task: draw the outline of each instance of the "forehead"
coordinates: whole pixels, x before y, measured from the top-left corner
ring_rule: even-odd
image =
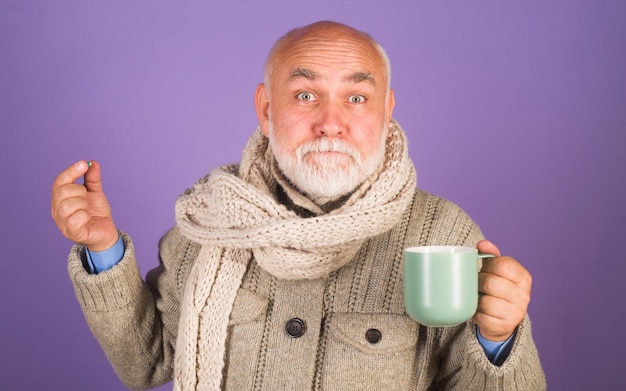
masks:
[[[272,74],[282,80],[292,74],[295,70],[302,69],[310,70],[324,77],[340,76],[344,77],[354,74],[369,74],[373,76],[376,84],[384,84],[384,63],[374,44],[357,36],[340,36],[308,35],[286,43],[274,54],[274,70]]]

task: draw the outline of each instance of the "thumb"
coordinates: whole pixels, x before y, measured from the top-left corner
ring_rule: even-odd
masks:
[[[479,253],[486,254],[491,254],[495,256],[499,256],[501,255],[500,251],[496,245],[491,242],[487,240],[481,240],[476,246]]]
[[[89,166],[87,171],[84,175],[84,185],[89,192],[102,192],[103,190],[101,178],[101,171],[100,166],[98,162],[93,160],[88,162]]]

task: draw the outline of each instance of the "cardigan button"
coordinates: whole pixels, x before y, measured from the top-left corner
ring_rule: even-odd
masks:
[[[365,335],[366,339],[369,343],[375,344],[379,342],[382,338],[382,333],[377,329],[373,328],[368,330],[367,331]]]
[[[293,338],[298,338],[305,334],[306,329],[306,325],[301,319],[297,318],[291,318],[286,324],[285,329],[288,335]]]

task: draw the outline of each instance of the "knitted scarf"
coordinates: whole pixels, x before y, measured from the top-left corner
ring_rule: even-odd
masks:
[[[186,283],[183,295],[176,347],[174,390],[220,390],[225,356],[228,323],[234,300],[249,262],[253,258],[262,268],[275,277],[283,279],[312,279],[325,277],[345,264],[353,258],[364,241],[390,229],[396,224],[411,201],[416,185],[415,170],[407,152],[406,137],[399,125],[392,120],[386,142],[385,160],[380,169],[369,178],[337,208],[327,213],[296,191],[282,175],[268,145],[268,140],[258,128],[248,142],[239,165],[224,166],[213,171],[180,196],[176,203],[176,222],[182,234],[202,246]],[[295,204],[312,212],[313,217],[304,218],[277,200],[277,187],[281,187]]]

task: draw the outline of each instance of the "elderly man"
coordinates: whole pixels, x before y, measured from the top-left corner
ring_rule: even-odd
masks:
[[[224,166],[205,176],[177,199],[176,207],[177,225],[160,240],[160,264],[141,281],[130,237],[117,229],[101,185],[99,163],[79,161],[56,177],[52,191],[52,216],[63,234],[77,243],[69,257],[69,272],[87,321],[120,377],[131,388],[153,387],[173,379],[175,390],[432,390],[533,390],[545,388],[545,379],[532,338],[527,312],[532,276],[513,258],[501,256],[495,245],[483,239],[478,226],[454,204],[417,189],[414,168],[408,154],[404,132],[392,118],[394,95],[390,85],[390,64],[384,51],[369,35],[335,22],[320,22],[290,31],[275,44],[267,58],[264,83],[256,89],[255,104],[260,126],[252,135],[238,165]],[[459,326],[438,328],[421,325],[406,315],[403,300],[402,248],[425,244],[466,245],[497,256],[485,262],[479,276],[481,297],[475,318]],[[74,183],[84,174],[84,185]]]

